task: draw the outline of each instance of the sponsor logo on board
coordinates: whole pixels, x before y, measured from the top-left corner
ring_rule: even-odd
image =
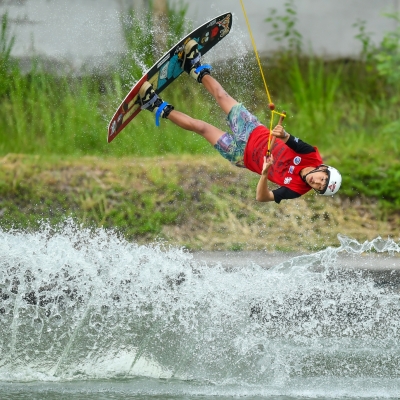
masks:
[[[166,64],[161,67],[159,75],[159,79],[167,79],[168,75],[168,70],[169,62],[166,63]]]
[[[216,19],[215,19],[211,21],[210,22],[207,26],[206,28],[213,26],[216,24]]]
[[[229,14],[221,21],[216,23],[224,29],[221,30],[220,37],[222,38],[226,36],[230,31],[229,25],[230,23],[231,14]]]
[[[117,126],[117,122],[114,120],[111,127],[111,135],[114,135],[115,131],[116,133]]]
[[[203,44],[208,42],[209,38],[209,32],[206,32],[206,33],[202,39],[201,38],[201,43]]]
[[[214,27],[213,29],[212,27],[211,34],[211,38],[213,38],[217,36],[219,32],[219,28],[218,27]]]
[[[168,54],[157,64],[157,68],[161,68],[159,67],[162,66],[168,59],[169,61],[170,55],[171,54]]]

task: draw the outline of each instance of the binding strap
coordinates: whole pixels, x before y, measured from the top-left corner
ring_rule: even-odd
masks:
[[[159,119],[165,107],[169,105],[168,104],[167,102],[163,102],[158,108],[156,112],[155,119],[156,117],[156,125],[158,128],[160,124]]]
[[[201,53],[199,52],[195,58],[191,60],[191,65],[195,65],[198,61],[199,63],[201,58]]]
[[[207,69],[211,71],[212,70],[212,66],[208,64],[203,64],[205,65],[201,65],[195,69],[195,73],[197,74],[202,71],[202,70]]]
[[[156,102],[158,98],[159,100],[159,96],[155,93],[154,93],[153,97],[144,104],[141,105],[141,109],[147,109],[152,106],[153,106],[155,102]]]

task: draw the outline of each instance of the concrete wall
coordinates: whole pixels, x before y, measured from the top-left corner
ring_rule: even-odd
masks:
[[[304,44],[318,54],[336,57],[349,57],[360,54],[361,43],[354,38],[359,30],[352,25],[358,20],[366,20],[368,32],[372,32],[374,41],[379,43],[385,31],[392,30],[396,27],[395,22],[382,15],[386,12],[400,12],[400,0],[293,0],[297,10],[298,23],[296,28],[303,36]],[[267,36],[272,27],[263,20],[271,14],[271,9],[276,9],[279,15],[285,15],[284,0],[244,0],[245,7],[258,48],[262,51],[266,51],[276,49],[278,45],[272,38]],[[237,21],[240,28],[247,35],[247,31],[240,0],[229,1],[202,0],[190,2],[190,16],[198,21],[206,19],[216,13],[230,9],[237,17]]]
[[[29,57],[39,54],[69,63],[73,67],[78,67],[89,60],[96,65],[110,62],[125,49],[119,20],[129,5],[134,3],[139,9],[147,6],[148,0],[0,0],[0,15],[8,11],[12,33],[16,35],[16,43],[12,54],[19,57]],[[358,20],[366,20],[368,32],[373,32],[373,38],[377,43],[386,31],[394,29],[396,24],[381,14],[386,11],[400,11],[400,0],[294,0],[297,9],[298,23],[297,28],[303,36],[305,44],[318,54],[335,57],[339,56],[346,57],[358,56],[362,44],[354,38],[358,31],[352,25]],[[188,16],[193,22],[194,27],[215,16],[229,10],[235,15],[233,37],[243,45],[250,48],[250,41],[239,0],[193,0],[189,2]],[[271,27],[264,21],[272,8],[277,9],[279,14],[284,14],[284,0],[244,0],[246,9],[259,51],[267,52],[277,48],[277,43],[267,34]],[[180,0],[171,0],[173,4]]]

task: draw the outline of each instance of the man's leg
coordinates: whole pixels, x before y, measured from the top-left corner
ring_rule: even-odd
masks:
[[[231,162],[242,165],[243,151],[245,147],[245,141],[238,142],[235,137],[203,121],[195,119],[181,112],[174,110],[173,106],[163,101],[155,92],[152,86],[149,82],[145,82],[139,91],[139,100],[142,108],[155,113],[157,126],[159,123],[159,118],[167,118],[175,124],[183,129],[197,133],[203,137],[226,159]],[[233,105],[237,104],[222,88],[220,84],[212,78],[206,82],[206,85],[224,110],[228,111]],[[232,114],[236,115],[237,111]]]
[[[202,79],[202,83],[207,90],[215,99],[223,111],[228,115],[233,106],[239,103],[229,95],[223,88],[220,83],[216,80],[210,75],[205,75]]]
[[[192,118],[185,114],[176,110],[172,110],[168,115],[168,119],[178,126],[186,130],[194,132],[202,136],[210,143],[214,146],[217,142],[221,136],[226,133],[210,124],[203,121]]]
[[[182,69],[198,82],[203,84],[208,91],[215,99],[223,111],[228,115],[234,105],[239,103],[234,99],[222,88],[221,84],[210,75],[211,67],[210,65],[201,65],[201,55],[198,50],[198,43],[192,39],[185,46],[184,53],[185,51],[185,56],[182,62]]]
[[[214,146],[220,138],[225,132],[203,121],[192,118],[181,112],[174,110],[174,107],[162,101],[162,100],[155,92],[153,87],[149,82],[145,82],[139,92],[139,96],[142,109],[147,109],[162,118],[167,118],[180,127],[186,130],[194,132],[202,136],[210,143]]]

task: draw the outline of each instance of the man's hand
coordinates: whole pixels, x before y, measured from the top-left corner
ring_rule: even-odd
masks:
[[[264,161],[262,170],[261,175],[267,176],[268,172],[269,169],[273,163],[273,158],[272,154],[269,156],[264,156]]]
[[[269,190],[268,185],[268,180],[267,176],[269,168],[270,168],[273,163],[273,156],[271,155],[269,156],[264,156],[264,160],[263,167],[256,191],[256,200],[262,202],[267,202],[272,201],[274,200],[274,196],[273,192]]]
[[[289,134],[285,131],[282,125],[278,124],[272,131],[272,135],[283,140],[289,138]]]

